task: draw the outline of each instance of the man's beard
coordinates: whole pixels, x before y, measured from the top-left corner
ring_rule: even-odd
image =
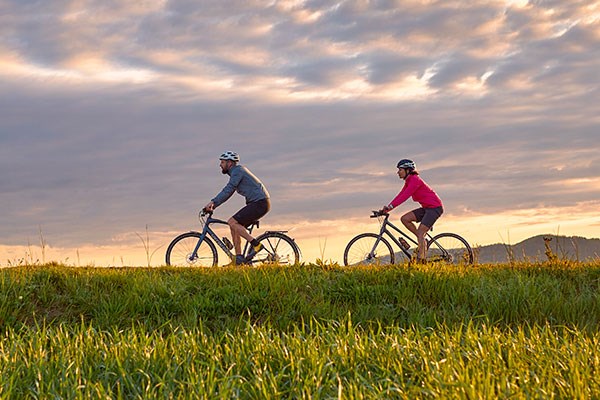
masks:
[[[227,174],[228,173],[228,169],[224,168],[222,168],[222,174]]]

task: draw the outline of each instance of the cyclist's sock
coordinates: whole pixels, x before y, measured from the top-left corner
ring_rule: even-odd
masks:
[[[246,260],[251,261],[257,253],[261,251],[264,248],[262,244],[259,242],[255,240],[253,241],[249,243],[251,243],[251,247],[246,258]],[[258,243],[255,246],[253,243],[255,241]]]
[[[257,247],[259,245],[259,241],[256,239],[254,239],[250,242],[253,247]]]

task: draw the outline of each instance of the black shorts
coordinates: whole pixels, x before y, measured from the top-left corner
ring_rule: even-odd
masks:
[[[233,217],[238,223],[246,227],[257,221],[265,215],[270,209],[270,199],[264,199],[258,201],[249,203],[244,207],[237,212]]]
[[[416,216],[416,221],[419,222],[428,227],[431,228],[437,220],[442,215],[443,211],[443,207],[440,207],[433,208],[419,208],[411,211]]]

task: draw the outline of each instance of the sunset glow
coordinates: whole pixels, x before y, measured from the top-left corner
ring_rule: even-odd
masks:
[[[435,231],[456,231],[477,245],[510,241],[514,243],[541,233],[599,237],[600,159],[597,149],[598,134],[600,5],[587,2],[535,2],[524,0],[500,0],[483,3],[425,1],[320,3],[295,0],[262,3],[230,1],[201,4],[156,0],[139,2],[10,2],[2,7],[0,51],[0,195],[3,211],[0,226],[0,265],[39,260],[67,260],[70,265],[147,265],[148,255],[138,234],[148,232],[154,254],[150,264],[161,265],[166,244],[178,233],[198,228],[197,211],[228,182],[218,169],[218,155],[225,150],[239,151],[243,163],[264,181],[272,197],[272,210],[264,219],[264,229],[285,229],[300,242],[305,261],[323,258],[340,262],[345,244],[355,233],[377,230],[377,221],[369,218],[370,211],[388,203],[403,187],[394,167],[400,158],[414,159],[423,178],[443,199],[445,211]],[[217,211],[225,220],[244,204],[237,194]],[[418,205],[410,200],[392,215],[395,220]],[[40,245],[40,232],[47,243]]]

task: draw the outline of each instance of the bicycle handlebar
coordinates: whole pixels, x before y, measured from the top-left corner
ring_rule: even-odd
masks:
[[[213,215],[214,210],[209,210],[211,211],[204,209],[206,208],[202,208],[199,213],[200,218],[201,217],[204,217],[208,215],[209,217]]]
[[[372,210],[372,216],[371,214],[370,218],[377,218],[383,216],[385,216],[390,215],[387,212],[379,210]]]

